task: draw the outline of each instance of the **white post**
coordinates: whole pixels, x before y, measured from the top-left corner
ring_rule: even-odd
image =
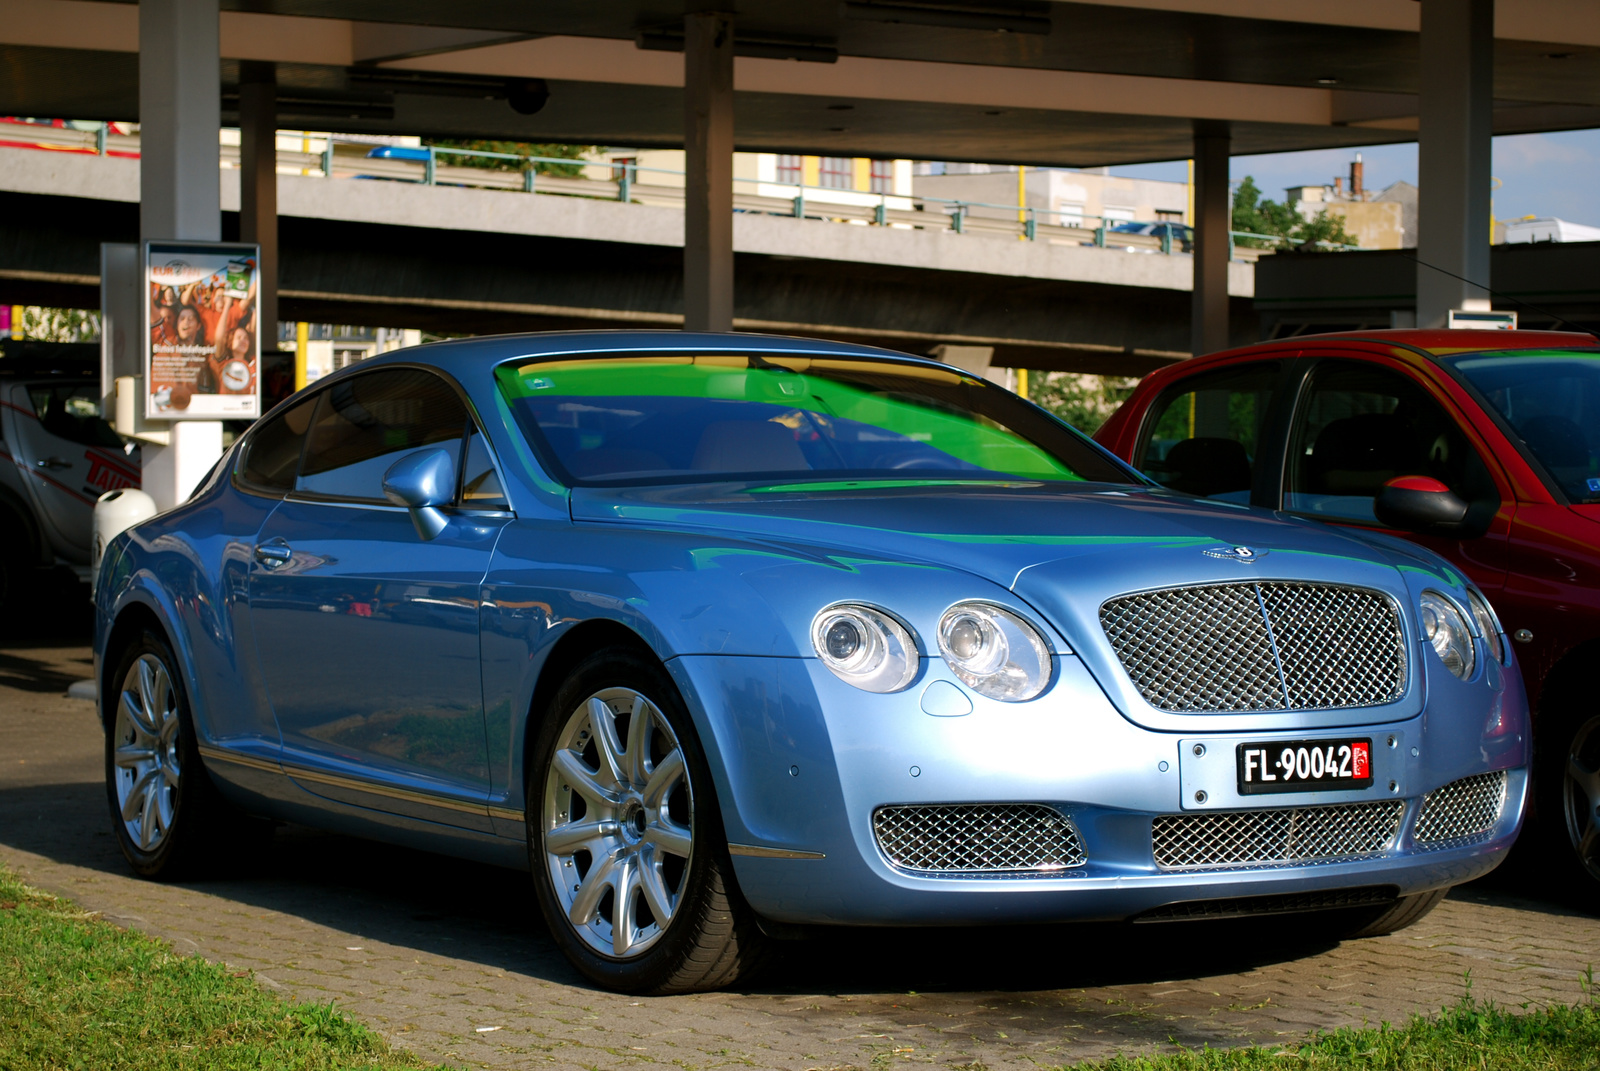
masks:
[[[220,241],[220,186],[218,137],[220,126],[220,21],[218,0],[141,0],[139,7],[141,237],[145,239]],[[170,446],[145,445],[142,452],[143,488],[163,510],[183,502],[221,453],[221,423],[213,421],[174,421]]]
[[[1445,327],[1450,309],[1490,309],[1490,180],[1492,145],[1493,0],[1422,0],[1420,42],[1419,199],[1416,327]]]

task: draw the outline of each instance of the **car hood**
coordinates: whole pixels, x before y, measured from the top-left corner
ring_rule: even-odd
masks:
[[[770,487],[728,484],[619,489],[583,487],[572,490],[571,508],[574,521],[637,524],[654,528],[697,529],[852,555],[934,564],[973,573],[1022,594],[1029,588],[1109,574],[1135,587],[1282,573],[1300,576],[1321,571],[1315,561],[1364,561],[1388,573],[1387,588],[1396,583],[1390,557],[1361,539],[1340,530],[1271,513],[1157,490],[1090,484],[1018,483],[1011,484],[886,486],[879,484]],[[1237,546],[1270,552],[1250,566],[1205,555],[1201,551]]]

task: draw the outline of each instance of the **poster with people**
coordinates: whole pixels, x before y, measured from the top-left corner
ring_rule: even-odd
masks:
[[[260,352],[258,304],[260,247],[248,244],[147,241],[144,245],[145,330],[148,338],[144,361],[145,419],[253,419],[260,414]]]

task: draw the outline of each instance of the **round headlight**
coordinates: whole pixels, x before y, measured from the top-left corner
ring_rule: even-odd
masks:
[[[1501,626],[1495,614],[1482,594],[1475,589],[1468,589],[1468,600],[1474,621],[1483,637],[1492,657],[1499,662],[1504,662],[1504,650]]]
[[[964,602],[947,609],[940,622],[938,640],[941,653],[957,677],[979,694],[1002,701],[1015,702],[1030,700],[1042,692],[1050,679],[1050,651],[1039,633],[1022,618],[1003,608],[989,603]]]
[[[907,629],[887,614],[864,605],[842,604],[825,608],[814,617],[811,631],[814,648],[824,665],[839,678],[863,690],[880,693],[895,692],[907,686],[915,676],[918,668],[918,657],[915,642]]]
[[[1424,635],[1447,669],[1464,681],[1472,675],[1475,659],[1471,633],[1463,616],[1454,603],[1438,592],[1424,591],[1420,599],[1421,621]]]

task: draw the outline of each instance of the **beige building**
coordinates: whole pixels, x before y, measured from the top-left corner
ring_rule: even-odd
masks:
[[[742,194],[770,197],[804,196],[807,202],[865,205],[879,204],[887,194],[890,207],[909,209],[911,203],[896,200],[913,195],[912,161],[789,154],[736,152],[734,156],[735,197]],[[598,154],[601,162],[585,168],[584,177],[600,180],[620,178],[626,171],[635,184],[683,188],[685,181],[685,153],[677,149],[613,149]]]
[[[1109,174],[1106,169],[1079,170],[1018,168],[1003,165],[946,165],[942,174],[917,174],[912,187],[916,196],[977,203],[970,211],[975,215],[1001,215],[1006,208],[985,208],[981,205],[1031,207],[1040,223],[1093,228],[1123,222],[1189,222],[1190,188],[1186,183],[1122,177]]]
[[[1376,193],[1365,188],[1363,163],[1359,152],[1350,165],[1348,180],[1343,176],[1336,177],[1329,185],[1289,187],[1285,190],[1287,203],[1306,219],[1312,219],[1321,211],[1342,218],[1346,232],[1353,236],[1362,249],[1392,249],[1414,247],[1416,242],[1417,187],[1405,182],[1397,182]]]

